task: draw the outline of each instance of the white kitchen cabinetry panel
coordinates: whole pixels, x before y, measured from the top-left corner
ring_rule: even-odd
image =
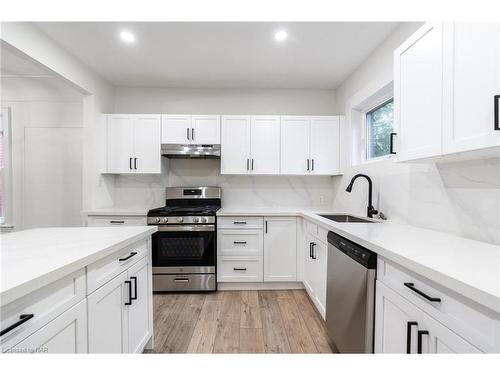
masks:
[[[19,352],[35,350],[41,353],[87,353],[87,309],[86,300],[83,300],[54,319],[17,345],[15,347],[14,352]]]
[[[107,168],[106,173],[121,174],[133,174],[142,173],[146,174],[161,173],[160,136],[160,115],[145,115],[135,114],[131,115],[119,114],[114,115],[107,115]]]
[[[132,303],[129,307],[128,312],[128,335],[129,341],[128,346],[130,353],[141,353],[151,335],[153,328],[150,319],[150,309],[152,294],[151,286],[149,282],[148,272],[150,272],[149,265],[149,258],[147,257],[131,266],[128,272],[129,279],[132,283],[132,291],[133,289]]]
[[[396,139],[397,161],[404,161],[441,155],[443,94],[443,32],[441,24],[430,23],[423,26],[397,49],[394,53],[394,93],[395,111],[394,116]]]
[[[221,143],[221,174],[247,174],[249,170],[250,154],[250,140],[251,118],[250,116],[222,116]]]
[[[219,217],[217,221],[217,225],[218,229],[263,229],[263,216],[251,216],[247,217],[243,216],[235,216],[231,217],[227,216],[225,217]]]
[[[218,282],[263,282],[263,262],[261,256],[220,256],[218,259],[217,276]]]
[[[250,170],[252,174],[265,174],[278,175],[280,172],[280,116],[252,116],[251,121],[251,155]]]
[[[281,173],[287,175],[303,175],[308,173],[310,169],[310,118],[305,116],[281,116]]]
[[[340,128],[338,116],[316,116],[311,118],[310,127],[310,152],[311,166],[310,170],[311,174],[320,175],[335,175],[340,173]]]
[[[88,347],[90,353],[128,353],[128,312],[125,305],[130,296],[129,291],[125,283],[127,279],[127,272],[125,271],[88,296]]]
[[[494,97],[500,94],[500,23],[445,23],[444,28],[444,74],[445,78],[443,136],[443,154],[486,148],[500,145],[500,129],[495,130]]]
[[[192,124],[190,115],[180,115],[171,114],[167,115],[162,115],[161,136],[161,144],[189,144],[191,139],[191,132]]]
[[[192,127],[191,130],[191,143],[196,144],[211,145],[216,144],[220,144],[220,115],[193,115],[191,118]]]
[[[217,232],[217,240],[218,244],[217,249],[217,254],[220,256],[228,255],[229,256],[235,255],[254,256],[263,256],[263,233],[262,229],[247,229],[243,230],[225,229],[219,229]]]
[[[264,228],[264,281],[297,281],[297,266],[296,262],[297,256],[297,243],[296,239],[297,229],[296,217],[264,217]]]
[[[87,219],[87,226],[91,227],[112,226],[142,226],[147,225],[147,221],[146,216],[109,216],[93,215],[89,215]]]

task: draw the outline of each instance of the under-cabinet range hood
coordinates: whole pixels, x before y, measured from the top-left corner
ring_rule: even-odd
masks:
[[[219,144],[215,145],[211,145],[177,144],[161,144],[161,155],[170,158],[177,158],[190,159],[194,158],[201,159],[220,159],[220,152],[221,148]]]

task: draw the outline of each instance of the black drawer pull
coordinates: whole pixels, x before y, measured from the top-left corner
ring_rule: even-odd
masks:
[[[246,266],[245,268],[240,268],[234,267],[233,270],[236,271],[246,271],[247,270]]]
[[[4,329],[0,332],[0,336],[2,336],[7,333],[19,326],[23,324],[34,317],[34,315],[32,314],[22,314],[19,316],[19,320],[15,323]]]
[[[422,354],[422,336],[425,335],[429,335],[429,331],[425,330],[419,330],[417,334],[417,352],[418,354]]]
[[[394,133],[390,133],[390,154],[396,154],[396,152],[394,150],[394,136],[395,136],[398,134],[393,132]]]
[[[409,354],[411,354],[411,342],[412,330],[412,326],[418,326],[418,323],[414,321],[409,321],[411,322],[407,322],[407,349],[406,353]]]
[[[311,256],[313,260],[316,260],[317,259],[316,256],[315,248],[317,244],[316,243],[312,243],[312,256]]]
[[[406,282],[408,283],[404,283],[404,286],[408,288],[414,292],[418,294],[426,299],[431,302],[441,302],[441,299],[436,297],[431,297],[414,287],[414,283],[412,283]]]
[[[312,257],[312,242],[310,242],[310,250],[309,255],[311,259]]]
[[[126,222],[122,220],[110,220],[109,223],[112,224],[123,224]]]
[[[233,244],[238,245],[246,245],[247,243],[247,241],[234,241]]]
[[[495,95],[494,98],[494,130],[500,130],[500,115],[499,110],[500,104],[500,95]]]
[[[126,280],[125,283],[126,284],[128,285],[128,302],[125,302],[126,307],[127,306],[132,305],[132,282],[128,280]]]
[[[124,258],[120,258],[119,261],[125,261],[131,258],[136,255],[137,255],[137,252],[131,252],[130,255]]]
[[[244,225],[248,223],[245,221],[234,221],[233,224],[238,225]]]
[[[135,276],[129,278],[134,281],[134,294],[133,298],[131,295],[131,300],[137,300],[137,277]]]

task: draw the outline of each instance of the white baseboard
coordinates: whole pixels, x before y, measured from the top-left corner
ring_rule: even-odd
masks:
[[[304,289],[304,286],[302,282],[249,282],[251,283],[243,282],[218,282],[217,285],[218,290],[224,291],[225,290],[273,290],[296,289]]]

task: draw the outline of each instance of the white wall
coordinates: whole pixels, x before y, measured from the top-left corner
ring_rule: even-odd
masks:
[[[298,206],[302,207],[321,206],[330,206],[333,200],[332,177],[288,177],[280,176],[270,177],[224,176],[220,175],[220,163],[216,160],[163,160],[164,173],[160,176],[116,176],[114,189],[115,193],[115,206],[149,208],[164,204],[164,190],[165,186],[214,185],[223,187],[223,206]],[[118,87],[115,93],[114,113],[175,113],[198,114],[202,113],[227,114],[277,114],[306,115],[310,114],[329,115],[338,113],[333,90],[284,90],[222,89],[128,88]]]
[[[442,231],[469,238],[500,245],[500,159],[485,159],[465,162],[419,164],[415,163],[401,164],[388,160],[348,168],[343,177],[334,177],[335,196],[332,208],[337,211],[345,211],[365,215],[367,202],[367,190],[366,181],[357,180],[352,193],[344,192],[352,176],[357,173],[364,173],[372,177],[374,184],[375,207],[380,209],[392,220],[426,228]],[[421,25],[419,23],[401,25],[336,91],[339,108],[345,108],[350,98],[356,96],[367,87],[372,87],[378,82],[383,83],[391,79],[393,68],[392,51]]]

